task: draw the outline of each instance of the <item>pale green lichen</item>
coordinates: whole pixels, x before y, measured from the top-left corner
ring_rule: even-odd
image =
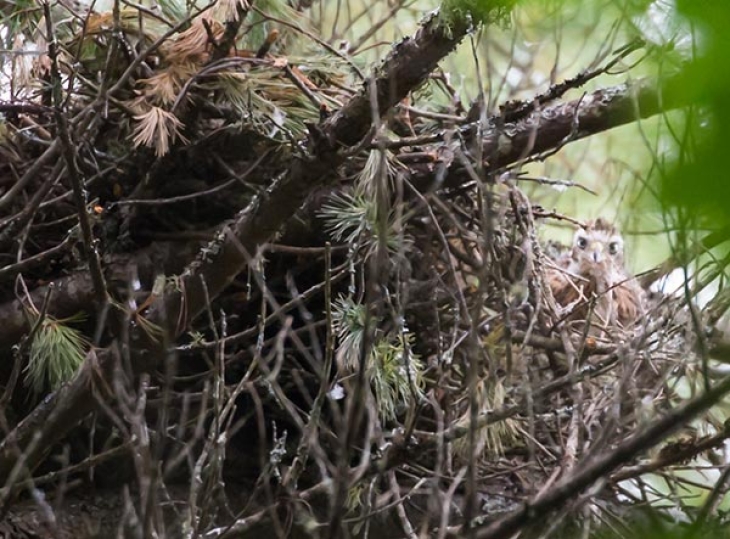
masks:
[[[441,22],[448,28],[453,28],[457,26],[467,24],[471,26],[494,24],[506,25],[509,21],[511,12],[517,0],[444,0],[441,7],[440,16]]]

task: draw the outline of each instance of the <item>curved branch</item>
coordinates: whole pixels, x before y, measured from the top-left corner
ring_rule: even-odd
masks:
[[[483,141],[483,154],[487,160],[486,167],[492,170],[516,163],[527,158],[537,156],[548,151],[553,152],[567,143],[688,105],[686,92],[681,91],[685,78],[682,73],[663,80],[642,80],[597,90],[578,99],[539,110],[526,119],[517,123],[491,129],[486,134]]]
[[[546,153],[552,154],[567,144],[585,138],[625,125],[690,105],[687,93],[682,90],[686,85],[686,74],[681,72],[665,79],[645,79],[600,89],[568,102],[560,103],[537,110],[524,119],[500,125],[499,118],[492,118],[492,126],[483,131],[482,146],[485,172],[494,172],[527,160],[544,158]],[[433,162],[421,168],[411,167],[416,169],[411,181],[424,191],[433,184]],[[461,166],[452,166],[443,180],[447,186],[457,187],[473,179]]]

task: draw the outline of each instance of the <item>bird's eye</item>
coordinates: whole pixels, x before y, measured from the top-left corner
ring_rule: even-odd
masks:
[[[587,245],[587,240],[586,238],[581,236],[577,238],[577,244],[580,249],[585,249]]]
[[[612,255],[618,254],[619,246],[618,242],[614,241],[609,243],[609,253]]]

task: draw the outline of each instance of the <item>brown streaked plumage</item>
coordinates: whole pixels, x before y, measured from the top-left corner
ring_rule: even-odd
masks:
[[[643,312],[643,291],[625,269],[623,254],[623,239],[614,226],[602,218],[597,218],[576,231],[570,256],[560,261],[557,268],[549,272],[548,281],[555,299],[560,306],[572,308],[569,319],[587,319],[589,301],[595,296],[594,316],[592,322],[601,326],[631,326]]]

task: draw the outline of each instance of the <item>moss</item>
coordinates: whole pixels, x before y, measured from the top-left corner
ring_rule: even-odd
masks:
[[[475,26],[482,24],[498,24],[505,25],[509,22],[509,18],[511,11],[517,0],[444,0],[441,11],[441,16],[444,23],[449,27],[465,22],[465,19]]]

